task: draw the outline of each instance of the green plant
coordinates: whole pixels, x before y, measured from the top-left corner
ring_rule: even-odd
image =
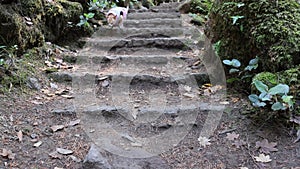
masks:
[[[240,61],[236,59],[228,60],[223,60],[223,62],[224,64],[229,66],[232,67],[234,67],[229,70],[229,74],[238,73],[237,77],[232,78],[227,80],[228,83],[231,83],[238,80],[238,81],[242,80],[247,79],[253,76],[252,74],[249,74],[249,72],[255,69],[257,69],[258,65],[259,58],[257,57],[255,58],[250,60],[248,65],[242,70],[239,69],[240,65],[241,67],[241,63]]]
[[[104,9],[110,8],[116,6],[116,4],[114,2],[106,0],[91,0],[88,4],[89,8],[87,9],[90,11],[98,11],[103,12]],[[94,18],[95,14],[94,12],[88,12],[90,13],[85,13],[82,15],[80,15],[80,22],[76,25],[79,26],[89,26],[89,25],[88,21],[93,18]]]
[[[85,26],[89,26],[88,20],[93,18],[95,14],[93,13],[85,13],[82,15],[80,15],[80,22],[76,25],[79,26],[83,26],[81,25]]]
[[[267,105],[271,105],[271,109],[275,111],[282,110],[288,110],[286,109],[292,110],[293,108],[293,99],[292,101],[293,96],[288,96],[289,90],[289,86],[285,84],[279,84],[269,89],[269,87],[261,81],[257,80],[256,80],[252,82],[256,88],[260,93],[259,95],[255,94],[252,94],[248,96],[249,100],[251,101],[253,106],[258,107],[264,107]]]
[[[208,19],[208,15],[214,3],[214,0],[191,0],[190,9],[189,17],[190,15],[193,19],[192,18],[192,23],[199,25],[201,25],[207,21]]]

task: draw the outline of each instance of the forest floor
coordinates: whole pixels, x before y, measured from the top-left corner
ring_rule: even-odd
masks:
[[[51,81],[44,81],[40,90],[15,91],[0,95],[0,169],[4,168],[25,169],[74,169],[83,167],[83,162],[93,141],[88,135],[93,131],[86,131],[82,120],[76,112],[76,104],[74,92],[71,83],[58,83]],[[294,143],[296,137],[292,126],[287,125],[288,119],[279,118],[267,112],[259,111],[254,111],[248,100],[247,96],[232,89],[228,89],[226,97],[221,104],[225,106],[222,116],[217,128],[209,138],[203,138],[199,142],[199,136],[208,113],[206,110],[200,113],[188,134],[181,140],[179,144],[171,146],[172,147],[158,156],[167,164],[166,168],[181,169],[248,169],[300,169],[300,142]],[[141,130],[140,135],[148,136],[147,130]],[[45,62],[44,66],[36,69],[44,69],[45,66],[49,66],[50,62]],[[159,127],[166,128],[171,127],[168,125]],[[146,84],[144,88],[152,88]],[[108,85],[103,82],[102,86]],[[119,118],[114,121],[118,122]],[[61,61],[58,61],[64,66]]]
[[[196,125],[180,143],[161,155],[171,168],[177,169],[198,168],[210,168],[215,169],[248,167],[249,169],[260,168],[278,168],[299,169],[300,149],[299,143],[293,143],[295,137],[291,136],[291,128],[285,126],[283,122],[275,118],[270,118],[265,120],[267,116],[263,116],[255,114],[249,110],[249,103],[245,97],[230,91],[227,97],[228,102],[221,121],[217,129],[212,137],[210,137],[210,144],[205,147],[201,146],[198,141],[199,129]],[[88,151],[91,141],[83,130],[76,114],[70,112],[70,114],[57,114],[53,110],[72,106],[72,99],[68,99],[57,95],[50,97],[41,92],[35,92],[28,95],[1,95],[1,113],[0,122],[1,142],[0,146],[2,150],[0,159],[1,161],[0,168],[18,168],[23,169],[28,168],[32,169],[36,168],[40,169],[45,168],[80,168],[83,160]],[[256,158],[262,153],[270,155],[271,162],[258,162]],[[73,151],[58,153],[57,148],[61,148]],[[66,86],[59,86],[60,89],[66,89]],[[198,123],[204,119],[197,119]],[[268,142],[262,142],[265,138]]]

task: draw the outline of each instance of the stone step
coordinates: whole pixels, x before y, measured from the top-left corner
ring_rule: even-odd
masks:
[[[180,18],[180,13],[176,12],[169,13],[159,12],[142,12],[140,13],[130,13],[128,14],[128,18],[127,18],[128,20],[133,19],[137,20],[138,19],[149,19],[160,18],[165,19]]]
[[[124,21],[124,27],[127,28],[152,28],[163,27],[164,29],[173,28],[178,28],[182,26],[182,20],[180,19],[170,19],[154,18],[156,19],[138,20],[128,20]]]
[[[207,73],[205,72],[190,73],[176,72],[173,74],[158,75],[153,73],[145,72],[145,73],[138,70],[130,70],[127,72],[108,72],[110,73],[102,72],[93,72],[89,71],[75,72],[62,71],[49,74],[49,77],[53,79],[55,81],[61,83],[67,82],[78,81],[78,79],[80,79],[86,82],[90,81],[94,84],[96,83],[97,79],[105,78],[109,79],[113,79],[114,82],[121,85],[128,82],[128,81],[132,81],[133,79],[139,81],[145,81],[149,83],[172,83],[183,84],[183,85],[191,81],[196,81],[198,85],[202,85],[209,82],[209,78]],[[122,70],[124,70],[123,67]],[[92,84],[87,84],[90,85]]]
[[[150,36],[154,37],[159,36],[164,37],[162,36],[169,37],[181,37],[188,36],[195,33],[195,32],[194,28],[186,27],[179,27],[173,28],[169,27],[169,28],[162,27],[158,25],[157,27],[147,28],[126,28],[128,27],[122,28],[101,28],[94,33],[92,37],[100,37],[104,38],[109,37],[113,38],[117,37],[121,38],[132,37],[140,35],[140,36],[144,35],[145,37]]]
[[[191,45],[201,45],[202,41],[200,41],[192,40],[188,38],[176,37],[173,38],[163,37],[148,38],[136,37],[138,38],[133,37],[133,38],[124,39],[114,38],[115,39],[94,38],[86,39],[87,41],[85,44],[85,48],[94,48],[98,50],[113,51],[122,48],[137,48],[141,47],[146,48],[153,48],[170,49],[185,50],[189,50]]]
[[[202,102],[200,101],[196,102],[192,102],[192,104],[186,104],[184,103],[176,106],[172,105],[173,106],[167,106],[163,108],[159,107],[145,107],[133,108],[133,107],[128,100],[128,106],[126,107],[116,105],[112,106],[103,105],[89,106],[85,105],[82,111],[82,116],[89,116],[93,117],[98,116],[98,117],[103,116],[104,119],[107,116],[122,116],[127,119],[134,120],[131,116],[132,111],[138,112],[136,116],[140,123],[151,122],[153,123],[148,125],[158,125],[155,127],[167,127],[162,124],[168,121],[162,121],[158,122],[152,121],[154,117],[156,121],[160,116],[164,116],[164,118],[175,117],[186,117],[188,121],[184,121],[184,124],[181,123],[180,125],[194,125],[196,119],[188,119],[188,117],[197,117],[193,115],[206,111],[221,111],[224,109],[224,105],[216,104],[212,104],[208,102]],[[177,125],[174,122],[173,125]],[[173,124],[168,123],[171,125]]]

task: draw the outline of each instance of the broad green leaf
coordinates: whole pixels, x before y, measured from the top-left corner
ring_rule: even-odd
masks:
[[[259,102],[259,96],[256,95],[256,94],[252,94],[248,96],[249,100],[253,103]]]
[[[257,57],[253,59],[252,58],[249,62],[249,65],[254,65],[258,64],[259,58]]]
[[[290,109],[293,109],[293,104],[294,104],[292,99],[293,97],[294,96],[289,96],[286,95],[282,96],[283,103],[284,102],[288,104]]]
[[[286,108],[286,106],[285,108],[281,102],[277,102],[273,104],[271,108],[272,110],[276,111],[281,110],[285,110]]]
[[[231,67],[232,63],[230,60],[223,60],[223,63],[226,65],[230,65]]]
[[[236,81],[240,81],[240,79],[238,78],[229,78],[231,79],[227,79],[226,82],[228,83],[232,83]]]
[[[272,95],[281,94],[287,94],[289,91],[289,86],[285,84],[279,84],[275,86],[270,89],[268,93]]]
[[[253,106],[258,107],[262,107],[266,106],[266,103],[262,102],[255,102],[257,103],[252,103]]]
[[[269,93],[263,92],[259,95],[259,99],[263,101],[271,101],[271,95],[267,94]]]
[[[241,66],[241,65],[240,61],[236,59],[232,59],[231,63],[232,61],[232,66],[237,68]]]
[[[233,68],[229,70],[229,73],[232,73],[239,72],[239,69],[237,69]]]
[[[268,90],[268,86],[263,83],[262,81],[256,80],[253,82],[257,90],[261,92],[261,93],[269,91]]]

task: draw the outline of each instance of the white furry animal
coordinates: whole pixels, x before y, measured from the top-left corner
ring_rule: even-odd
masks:
[[[117,26],[122,28],[123,26],[123,22],[127,17],[129,6],[126,7],[128,8],[120,7],[115,7],[110,9],[106,15],[107,23],[108,21],[109,26],[114,27],[112,26]]]

